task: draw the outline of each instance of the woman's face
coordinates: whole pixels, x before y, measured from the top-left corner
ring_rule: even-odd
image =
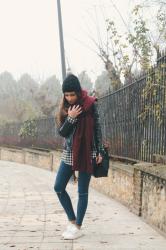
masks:
[[[75,92],[66,92],[65,91],[64,96],[68,103],[72,105],[73,104],[75,104],[78,98]]]

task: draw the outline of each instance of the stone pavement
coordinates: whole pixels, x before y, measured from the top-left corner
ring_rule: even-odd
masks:
[[[33,249],[48,250],[100,250],[104,250],[108,249],[113,250],[166,250],[166,239],[138,217],[132,213],[127,208],[116,201],[96,191],[90,187],[89,194],[89,202],[83,225],[84,236],[76,240],[64,240],[61,235],[67,223],[67,217],[60,204],[56,194],[53,189],[56,173],[50,172],[46,170],[27,165],[20,164],[6,161],[0,161],[0,250],[14,249],[21,250]],[[73,184],[69,182],[67,188],[73,202],[74,209],[76,212],[77,198],[77,184]]]

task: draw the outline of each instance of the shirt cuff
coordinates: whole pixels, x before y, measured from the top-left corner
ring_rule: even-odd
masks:
[[[77,120],[77,118],[75,118],[68,116],[67,119],[70,123],[74,124]]]

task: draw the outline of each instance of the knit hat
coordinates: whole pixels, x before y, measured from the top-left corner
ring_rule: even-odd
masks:
[[[79,80],[75,75],[71,74],[69,74],[65,79],[63,82],[62,87],[63,94],[65,92],[81,92],[81,86]]]

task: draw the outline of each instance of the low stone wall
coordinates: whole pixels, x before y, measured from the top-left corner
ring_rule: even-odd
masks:
[[[52,152],[44,152],[37,150],[25,149],[27,148],[19,149],[5,147],[1,147],[0,150],[0,159],[2,160],[18,162],[19,163],[32,165],[37,167],[44,168],[50,170],[52,170],[53,164],[53,156]]]
[[[136,213],[141,216],[150,224],[155,226],[161,230],[162,232],[166,233],[166,165],[162,165],[143,163],[139,163],[135,165],[135,176],[134,191],[135,189],[134,196],[134,208]]]
[[[125,205],[130,208],[132,207],[133,197],[133,166],[131,165],[122,164],[121,162],[111,162],[110,160],[110,166],[109,170],[108,177],[96,178],[93,177],[91,183],[92,187],[93,187],[99,191],[119,201]]]
[[[108,177],[96,178],[92,176],[90,186],[103,193],[117,200],[128,207],[130,210],[139,216],[141,216],[150,224],[154,226],[166,234],[166,166],[164,165],[141,162],[135,164],[123,163],[120,161],[115,161],[111,160],[109,170]],[[59,167],[61,155],[61,151],[57,151],[43,152],[38,150],[26,149],[25,148],[21,150],[18,149],[1,147],[0,150],[0,159],[3,160],[13,161],[21,163],[33,165],[42,168],[52,171],[57,171]]]

